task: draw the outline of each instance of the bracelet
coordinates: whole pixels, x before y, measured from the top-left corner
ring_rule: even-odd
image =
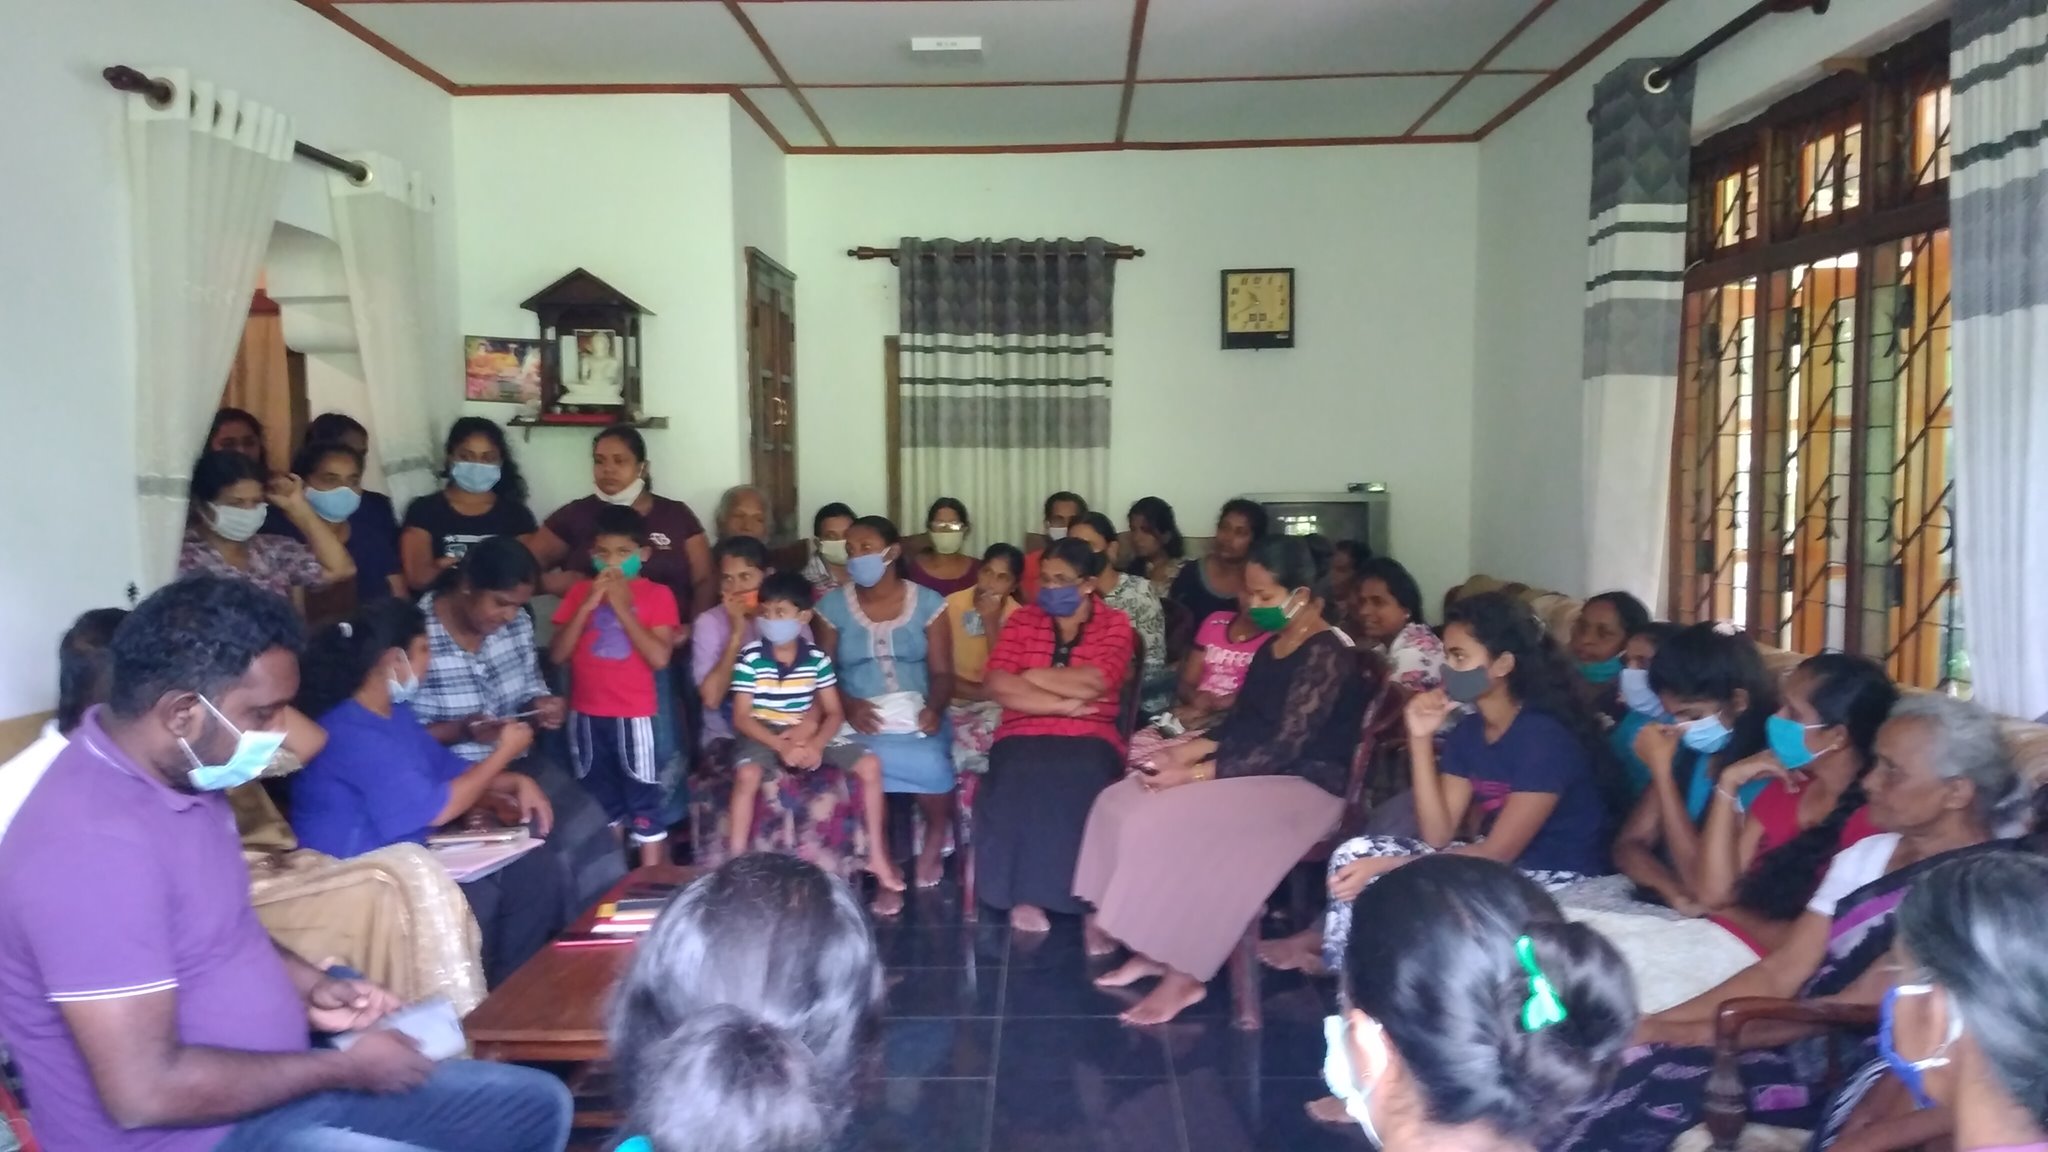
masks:
[[[1195,781],[1201,781],[1213,779],[1213,765],[1206,761],[1192,766],[1190,770],[1191,779]]]
[[[1724,787],[1717,785],[1715,790],[1716,794],[1730,801],[1739,813],[1746,814],[1746,807],[1738,793],[1731,791]]]

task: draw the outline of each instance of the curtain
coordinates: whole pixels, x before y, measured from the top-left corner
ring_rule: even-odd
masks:
[[[1057,490],[1072,490],[1094,503],[1107,499],[1114,265],[1104,240],[966,241],[902,239],[899,246],[901,324],[898,391],[901,485],[904,518],[921,517],[933,499],[951,495],[968,505],[978,542],[1019,541],[1041,524],[1043,498]],[[902,526],[906,532],[923,531],[922,520]]]
[[[371,451],[380,460],[389,494],[398,508],[438,487],[433,473],[439,464],[435,430],[425,389],[451,386],[452,357],[436,370],[433,342],[441,331],[435,313],[433,200],[423,178],[384,156],[356,153],[348,158],[367,164],[372,176],[360,186],[339,172],[329,176],[331,204],[367,392]]]
[[[1593,108],[1593,164],[1584,337],[1581,474],[1586,539],[1585,592],[1625,589],[1650,604],[1663,604],[1667,543],[1670,466],[1681,330],[1693,74],[1685,71],[1660,92],[1648,91],[1643,79],[1658,61],[1630,60],[1605,76],[1595,88]]]
[[[288,117],[175,69],[156,69],[149,74],[170,82],[175,92],[167,107],[157,108],[142,94],[128,95],[125,133],[131,194],[136,314],[135,444],[138,492],[139,583],[145,592],[175,577],[192,468],[242,338],[258,273],[276,216],[295,139]]]
[[[272,305],[270,310],[250,313],[220,400],[222,406],[244,409],[264,424],[266,456],[276,470],[289,469],[294,447],[294,417],[288,355],[281,317]]]
[[[1952,352],[1956,449],[1956,551],[1975,698],[2003,714],[2033,718],[2048,710],[2048,394],[2042,391],[2048,363],[2048,154],[2042,143],[2048,121],[2048,4],[2041,0],[1958,0],[1952,15],[1952,175],[1950,180],[1954,319]]]

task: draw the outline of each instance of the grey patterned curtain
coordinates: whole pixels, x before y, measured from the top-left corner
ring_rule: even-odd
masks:
[[[1112,302],[1115,263],[1104,240],[903,240],[899,244],[900,318],[899,411],[903,515],[919,517],[934,498],[951,495],[968,504],[978,542],[1019,541],[1040,523],[1042,500],[1054,490],[1072,490],[1093,501],[1105,499],[1110,428]]]
[[[1643,79],[1659,60],[1630,60],[1605,76],[1595,88],[1593,108],[1593,169],[1585,311],[1582,480],[1585,514],[1586,592],[1625,589],[1651,604],[1662,603],[1667,544],[1670,459],[1680,357],[1693,75],[1685,71],[1660,92],[1648,91]]]
[[[2033,718],[2048,710],[2048,457],[2048,236],[2048,0],[1958,0],[1952,11],[1953,165],[1949,185],[1952,228],[1953,350],[1957,564],[1966,619],[1974,698],[2001,713]]]

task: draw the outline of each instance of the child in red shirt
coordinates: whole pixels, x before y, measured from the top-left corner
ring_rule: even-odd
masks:
[[[654,726],[659,711],[654,671],[668,667],[681,621],[675,597],[667,587],[638,575],[649,554],[644,518],[629,506],[606,506],[596,515],[592,559],[597,576],[579,580],[567,593],[553,618],[556,629],[549,650],[554,662],[569,664],[572,679],[568,730],[576,773],[615,827],[625,826],[644,866],[664,863],[666,831],[660,820],[664,797],[656,754]]]

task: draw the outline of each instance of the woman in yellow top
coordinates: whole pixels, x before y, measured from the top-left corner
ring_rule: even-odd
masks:
[[[952,631],[955,675],[953,698],[948,708],[954,732],[953,755],[956,770],[979,774],[987,772],[988,756],[1002,708],[987,696],[982,680],[984,667],[1004,624],[1020,605],[1015,594],[1023,567],[1023,553],[1011,544],[997,543],[989,547],[981,560],[976,584],[946,597],[946,614]]]

